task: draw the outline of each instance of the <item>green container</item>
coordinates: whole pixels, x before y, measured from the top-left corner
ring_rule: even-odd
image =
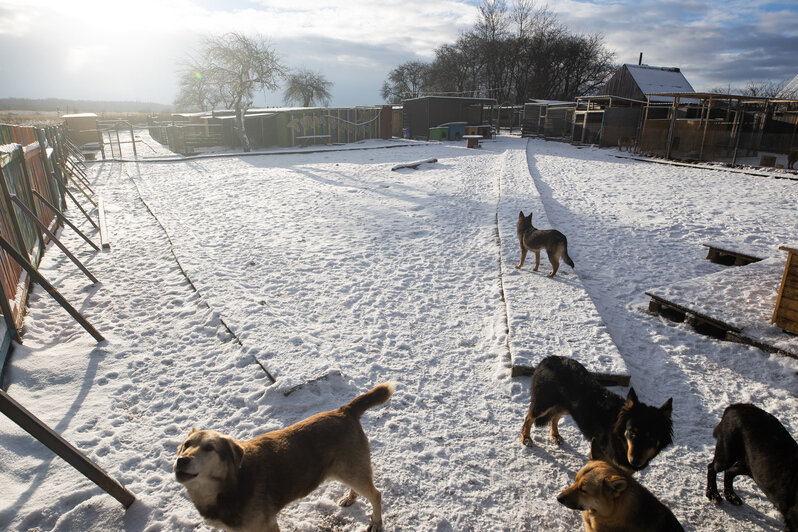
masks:
[[[448,140],[449,127],[435,127],[429,129],[429,140]]]

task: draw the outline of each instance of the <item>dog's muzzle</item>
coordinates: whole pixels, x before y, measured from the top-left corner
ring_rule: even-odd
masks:
[[[186,470],[189,466],[191,462],[191,459],[187,457],[179,457],[176,461],[173,467],[176,479],[179,483],[184,483],[196,477],[198,475],[190,473]]]

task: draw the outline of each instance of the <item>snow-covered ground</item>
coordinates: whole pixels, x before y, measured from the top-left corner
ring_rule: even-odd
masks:
[[[107,207],[112,249],[97,254],[67,228],[59,236],[103,283],[95,287],[55,248],[50,247],[40,269],[108,340],[98,345],[40,288],[32,291],[22,346],[15,349],[6,371],[7,391],[135,493],[138,500],[127,510],[6,419],[0,417],[0,530],[207,530],[170,470],[177,446],[193,425],[247,438],[337,406],[385,379],[398,381],[392,401],[363,415],[363,423],[371,442],[377,489],[382,489],[386,530],[577,530],[582,517],[554,499],[586,461],[588,445],[569,417],[561,422],[565,444],[557,449],[540,429],[533,432],[536,447],[522,447],[519,433],[528,404],[529,378],[511,378],[500,272],[505,271],[508,301],[527,301],[530,320],[553,314],[544,304],[564,281],[578,279],[600,316],[560,342],[581,345],[609,333],[642,401],[658,405],[673,396],[675,440],[637,479],[665,502],[688,530],[782,530],[782,519],[750,479],[737,480],[744,507],[714,506],[703,496],[707,466],[715,444],[710,434],[727,404],[750,400],[777,416],[792,434],[798,434],[798,361],[737,344],[720,342],[648,313],[645,290],[721,271],[724,267],[705,261],[704,241],[724,241],[771,248],[798,237],[798,182],[616,158],[617,152],[507,136],[484,142],[481,150],[467,150],[462,144],[370,141],[353,147],[368,149],[154,162],[164,151],[142,132],[149,147],[139,163],[95,162],[89,172]],[[540,199],[547,222],[567,235],[575,270],[563,265],[553,281],[544,253],[540,271],[515,270],[519,252],[502,254],[497,235],[512,239],[518,210],[528,210],[531,195]],[[371,510],[365,499],[343,509],[335,503],[346,489],[330,482],[280,513],[283,530],[363,530]],[[434,157],[438,163],[392,172],[395,164]],[[583,320],[582,301],[578,312],[560,305],[556,320]],[[502,185],[514,175],[535,187],[534,193]],[[540,345],[536,338],[511,337],[514,345]],[[258,362],[278,379],[273,385]]]

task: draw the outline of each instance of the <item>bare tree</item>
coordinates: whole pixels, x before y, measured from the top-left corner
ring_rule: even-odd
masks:
[[[187,64],[184,71],[180,74],[178,95],[175,99],[174,103],[177,109],[183,111],[190,111],[194,110],[205,111],[213,109],[219,101],[218,94],[214,93],[208,81],[208,77],[203,75],[201,67],[197,65]]]
[[[404,99],[415,98],[422,95],[422,90],[426,84],[429,70],[429,64],[419,61],[411,61],[400,65],[389,73],[389,78],[383,85],[381,93],[382,97],[387,101],[392,103],[396,103],[400,102]]]
[[[219,36],[210,36],[204,40],[202,50],[198,58],[189,60],[181,75],[181,82],[187,82],[192,72],[198,72],[206,84],[209,98],[206,102],[219,102],[236,112],[236,131],[242,144],[244,151],[250,151],[250,143],[245,131],[244,119],[246,111],[252,104],[255,90],[277,90],[279,80],[285,76],[285,69],[279,60],[278,56],[266,39],[261,36],[251,37],[237,33],[229,33]]]
[[[330,90],[332,83],[325,79],[322,75],[306,69],[301,69],[292,73],[288,77],[287,84],[284,93],[284,99],[285,103],[295,102],[300,104],[304,107],[309,107],[315,102],[319,103],[325,106],[328,105],[331,98]]]

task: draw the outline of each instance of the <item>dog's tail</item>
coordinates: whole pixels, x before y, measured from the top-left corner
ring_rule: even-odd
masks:
[[[395,384],[392,382],[385,382],[375,387],[371,390],[357,397],[347,404],[342,407],[343,413],[353,415],[358,418],[368,409],[386,402],[392,395],[395,389]]]
[[[562,256],[562,257],[565,263],[569,265],[572,269],[573,268],[575,267],[574,263],[568,254],[567,249],[567,243]]]

